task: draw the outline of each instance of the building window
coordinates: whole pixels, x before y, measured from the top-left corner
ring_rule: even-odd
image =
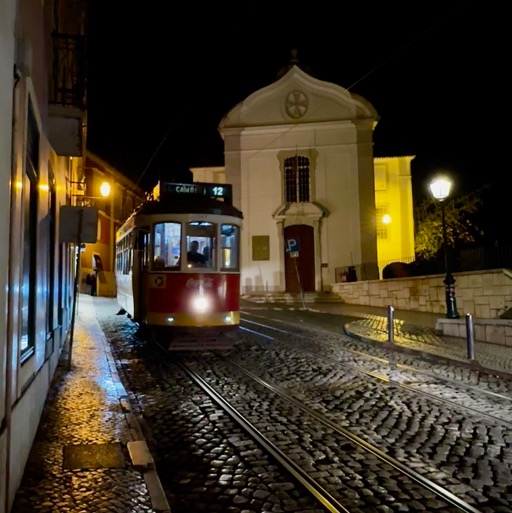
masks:
[[[35,116],[31,102],[29,100],[27,120],[25,165],[25,172],[23,188],[23,221],[24,225],[23,234],[22,279],[21,306],[21,362],[25,361],[34,353],[35,339],[36,299],[37,243],[38,210],[39,196],[38,188],[39,172],[39,146],[40,136]]]
[[[48,264],[47,271],[47,279],[48,285],[47,290],[46,305],[47,309],[46,314],[47,345],[46,350],[46,357],[48,357],[54,349],[53,345],[54,315],[55,293],[55,268],[56,262],[55,255],[56,233],[56,207],[57,203],[56,196],[55,179],[52,167],[50,162],[48,162],[48,183],[49,187],[48,198],[47,234],[48,238],[47,259]]]
[[[287,158],[284,163],[285,181],[285,202],[289,203],[304,202],[309,202],[311,197],[310,170],[310,165],[309,158],[304,156],[296,155],[295,156]]]
[[[377,240],[387,240],[389,237],[389,224],[391,221],[389,214],[389,209],[388,205],[376,205],[376,224]]]

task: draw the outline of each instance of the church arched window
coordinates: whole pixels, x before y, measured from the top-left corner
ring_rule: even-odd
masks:
[[[286,159],[284,163],[285,177],[285,201],[289,203],[304,202],[309,202],[311,197],[310,170],[310,165],[309,158],[301,155],[295,155]]]

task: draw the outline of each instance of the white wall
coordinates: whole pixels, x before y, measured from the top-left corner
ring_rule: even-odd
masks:
[[[12,118],[14,78],[13,74],[15,45],[14,28],[16,5],[16,0],[0,0],[0,163],[0,245],[3,249],[9,246],[9,198],[11,171]],[[0,426],[6,426],[6,401],[8,372],[6,372],[8,343],[6,315],[8,272],[8,251],[0,251],[0,397]],[[5,428],[0,431],[0,493],[0,512],[4,513],[7,498],[5,477],[8,472],[6,467],[7,463],[8,432]]]

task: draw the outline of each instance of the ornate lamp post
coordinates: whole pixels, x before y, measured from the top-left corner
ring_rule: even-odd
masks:
[[[436,178],[430,185],[431,192],[434,198],[439,201],[441,208],[444,256],[445,278],[444,280],[445,288],[446,312],[446,318],[456,319],[460,317],[457,310],[455,294],[455,279],[451,273],[448,255],[448,248],[446,224],[445,213],[445,205],[444,201],[449,197],[452,182],[445,178]]]

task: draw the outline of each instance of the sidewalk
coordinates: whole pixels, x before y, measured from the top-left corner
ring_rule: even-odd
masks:
[[[46,512],[86,513],[171,512],[154,468],[154,463],[142,435],[137,421],[130,408],[127,394],[119,378],[109,345],[97,320],[93,296],[79,294],[70,369],[67,347],[62,356],[53,380],[20,488],[17,493],[11,513]]]
[[[478,341],[474,341],[473,354],[475,359],[470,359],[468,355],[468,343],[467,339],[437,335],[433,319],[440,316],[408,311],[401,313],[394,311],[394,323],[393,344],[400,350],[408,352],[417,352],[443,360],[454,361],[490,372],[494,372],[512,376],[512,347]],[[382,315],[369,314],[356,321],[351,322],[345,325],[345,332],[350,335],[361,340],[390,344],[389,337],[387,310],[383,309]]]
[[[323,303],[319,302],[305,303],[306,311],[347,317],[344,326],[344,331],[350,336],[369,343],[381,343],[400,351],[411,353],[419,353],[439,360],[454,361],[460,364],[467,365],[487,371],[512,377],[512,348],[495,344],[477,341],[474,342],[474,360],[468,359],[468,343],[466,339],[453,337],[439,336],[435,331],[436,322],[441,315],[414,311],[397,310],[393,311],[394,323],[393,345],[389,344],[388,325],[388,309],[384,308],[347,304],[342,302],[332,301]],[[275,308],[291,308],[297,310],[304,310],[303,305],[298,303],[252,303],[246,300],[244,304],[250,304]]]

